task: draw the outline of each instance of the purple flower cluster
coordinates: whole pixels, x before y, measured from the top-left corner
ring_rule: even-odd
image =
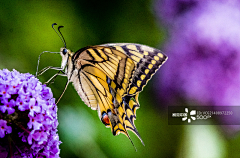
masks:
[[[190,105],[211,105],[217,108],[217,106],[231,106],[240,105],[240,49],[239,45],[240,37],[240,0],[217,0],[209,1],[189,0],[160,0],[157,4],[159,17],[166,17],[160,19],[163,20],[170,18],[170,20],[166,20],[166,23],[169,29],[169,39],[165,45],[165,52],[168,53],[169,59],[167,64],[162,67],[161,80],[159,83],[158,90],[161,90],[160,96],[167,105],[177,105],[182,104],[178,101],[186,102]],[[171,9],[160,7],[160,4],[166,4],[171,3],[170,7]],[[184,13],[179,13],[178,9],[184,7]],[[179,1],[184,2],[185,5],[179,5]],[[188,7],[190,3],[195,5]],[[230,117],[229,117],[230,121],[235,121]],[[233,118],[240,120],[240,115],[239,118]]]
[[[51,89],[40,83],[37,78],[32,75],[28,73],[22,74],[15,70],[11,71],[11,72],[6,69],[0,71],[0,146],[5,149],[7,155],[12,155],[26,157],[59,157],[60,150],[59,147],[60,143],[58,134],[57,133],[58,120],[57,119],[57,107],[55,103]]]

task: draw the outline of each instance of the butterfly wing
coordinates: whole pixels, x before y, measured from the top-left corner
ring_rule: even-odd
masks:
[[[118,135],[119,133],[123,133],[130,138],[126,130],[131,130],[142,140],[134,124],[134,120],[136,119],[136,111],[139,107],[138,98],[139,93],[147,83],[148,81],[161,65],[166,61],[167,57],[159,50],[147,46],[136,44],[120,43],[118,44],[107,44],[98,46],[86,47],[76,52],[72,58],[74,65],[74,70],[78,70],[72,79],[74,86],[85,103],[94,110],[98,110],[99,117],[106,126],[111,128],[113,135]]]

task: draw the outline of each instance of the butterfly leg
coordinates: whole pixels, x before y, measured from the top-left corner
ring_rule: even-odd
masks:
[[[44,51],[39,55],[38,60],[37,68],[36,75],[37,77],[38,75],[38,69],[40,61],[40,58],[42,54],[47,52],[48,53],[59,54],[61,52],[54,52]]]
[[[46,71],[51,69],[61,71],[63,73],[64,73],[63,69],[60,67],[55,67],[49,66],[47,67],[46,67],[41,70],[37,73],[37,76],[39,76],[46,72]]]
[[[62,97],[65,92],[67,88],[69,83],[70,83],[70,80],[68,80],[62,93],[58,99],[56,103],[57,105],[58,103]]]
[[[64,74],[60,74],[61,71],[59,71],[59,72],[52,76],[48,81],[43,84],[46,84],[48,87],[49,84],[54,83],[55,80],[57,76],[62,76],[66,77],[68,75]]]
[[[57,70],[59,71],[54,75],[46,82],[44,83],[48,85],[49,85],[49,83],[53,80],[55,80],[57,76],[67,76],[64,72],[62,68],[58,67],[53,67],[50,66],[46,67],[40,71],[39,72],[38,76],[42,75],[43,73],[50,69]],[[57,104],[59,102],[67,88],[70,81],[71,80],[68,80],[62,93],[58,99],[56,103]],[[60,74],[61,71],[63,74]]]

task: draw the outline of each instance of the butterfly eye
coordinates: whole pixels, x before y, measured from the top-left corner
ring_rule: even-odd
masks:
[[[109,125],[110,125],[110,122],[107,114],[104,112],[102,115],[102,119],[100,120],[104,123],[102,124]]]
[[[63,53],[64,56],[67,52],[67,49],[63,49],[62,53]]]

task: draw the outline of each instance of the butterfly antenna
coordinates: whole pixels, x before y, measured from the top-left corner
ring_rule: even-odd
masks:
[[[60,30],[60,28],[63,28],[65,26],[60,26],[59,25],[58,30],[62,38],[63,43],[64,43],[66,49],[66,43],[64,38]]]
[[[63,26],[59,26],[58,29],[59,32],[57,32],[57,31],[54,27],[54,25],[57,25],[57,23],[53,23],[52,26],[52,27],[54,30],[58,35],[64,44],[64,45],[66,49],[66,43],[64,38],[60,30],[60,28],[65,27]]]

